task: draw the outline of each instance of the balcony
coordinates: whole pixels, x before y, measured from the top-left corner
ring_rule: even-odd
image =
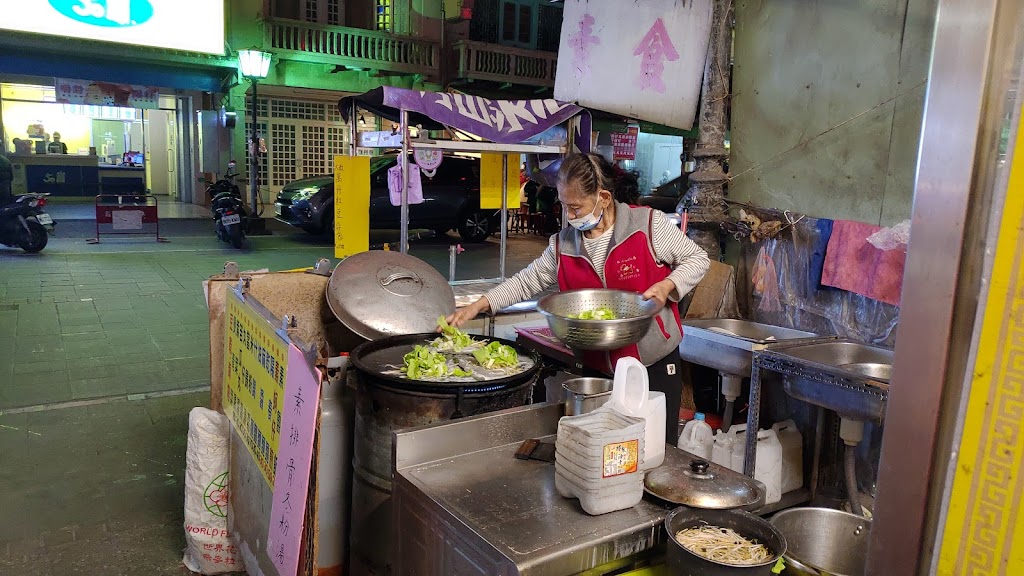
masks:
[[[482,42],[466,40],[460,40],[452,43],[452,50],[455,56],[456,64],[455,79],[463,81],[472,80],[479,80],[542,87],[554,87],[557,58],[557,53],[522,49]]]
[[[437,77],[438,57],[438,45],[433,42],[362,29],[306,23],[301,21],[274,19],[266,22],[266,45],[280,57],[309,62],[340,65],[400,73],[419,74],[429,78]]]

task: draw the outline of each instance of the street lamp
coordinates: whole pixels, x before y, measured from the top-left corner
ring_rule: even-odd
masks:
[[[252,82],[252,124],[249,143],[250,160],[249,165],[250,198],[252,211],[250,215],[248,230],[250,234],[267,234],[265,222],[257,212],[259,190],[258,192],[259,146],[257,132],[258,81],[266,78],[269,72],[272,57],[271,53],[252,48],[238,51],[238,68],[241,75]]]

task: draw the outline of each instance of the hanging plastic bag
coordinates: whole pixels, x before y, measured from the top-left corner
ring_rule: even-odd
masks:
[[[778,278],[774,262],[768,254],[766,246],[761,246],[753,270],[753,282],[754,294],[761,297],[758,309],[767,312],[776,312],[782,310],[779,294]]]
[[[901,222],[890,228],[884,228],[868,236],[867,241],[878,249],[883,251],[898,250],[906,251],[909,240],[910,232],[911,222],[909,219]]]
[[[199,574],[212,575],[238,571],[243,568],[227,529],[229,445],[229,427],[227,417],[212,410],[197,407],[190,411],[186,455],[184,524],[187,544],[182,563],[190,570]]]

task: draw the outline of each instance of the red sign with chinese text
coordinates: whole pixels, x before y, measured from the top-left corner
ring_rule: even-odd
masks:
[[[625,160],[635,160],[636,154],[639,127],[629,127],[626,133],[611,133],[611,138],[613,149],[613,158],[616,160],[624,159]]]

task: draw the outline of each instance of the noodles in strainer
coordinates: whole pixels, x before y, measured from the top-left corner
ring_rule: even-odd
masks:
[[[745,538],[733,530],[709,525],[702,525],[681,530],[675,534],[677,542],[691,552],[700,556],[723,564],[740,565],[764,564],[772,558],[772,554],[766,546],[750,539]]]

